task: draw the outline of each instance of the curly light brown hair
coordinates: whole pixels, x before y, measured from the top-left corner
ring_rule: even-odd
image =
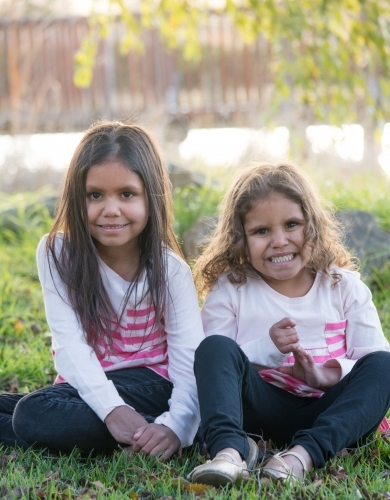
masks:
[[[244,228],[245,216],[259,199],[266,199],[273,191],[300,205],[305,218],[305,244],[309,244],[312,250],[307,267],[314,272],[321,271],[332,278],[334,287],[341,280],[341,275],[330,271],[332,266],[354,270],[358,267],[357,259],[353,257],[343,243],[343,232],[330,207],[326,207],[303,171],[290,161],[275,164],[267,163],[253,163],[239,172],[223,199],[221,204],[219,221],[209,243],[205,247],[194,268],[194,278],[201,296],[211,290],[221,274],[226,273],[229,281],[239,285],[245,283],[248,276],[260,276],[249,261],[247,255],[246,237]]]

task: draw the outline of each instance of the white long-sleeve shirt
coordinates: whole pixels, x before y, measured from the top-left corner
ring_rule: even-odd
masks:
[[[336,363],[340,365],[343,377],[348,373],[359,358],[371,352],[380,350],[389,351],[389,344],[384,336],[375,306],[372,301],[371,293],[367,287],[360,279],[359,273],[336,268],[331,271],[342,275],[341,282],[333,289],[331,279],[322,273],[317,273],[313,286],[304,297],[288,298],[274,290],[261,278],[248,278],[244,285],[235,285],[229,282],[226,275],[222,275],[206,299],[202,312],[202,317],[205,335],[223,335],[235,340],[253,364],[267,369],[260,369],[259,373],[266,381],[300,396],[320,397],[323,393],[288,375],[282,374],[275,369],[281,366],[294,364],[292,353],[282,354],[274,344],[269,334],[270,327],[285,317],[295,319],[300,345],[313,356],[315,363],[332,366]]]
[[[179,438],[183,447],[191,444],[199,424],[199,412],[195,379],[193,372],[194,351],[204,337],[196,293],[188,265],[172,251],[167,251],[167,292],[165,309],[163,313],[164,323],[163,331],[152,332],[154,313],[146,297],[134,313],[137,296],[142,294],[144,282],[139,281],[137,291],[132,293],[120,324],[112,323],[113,352],[104,349],[97,355],[87,343],[84,332],[73,309],[70,305],[65,287],[52,262],[50,268],[45,246],[48,237],[44,236],[37,247],[37,260],[39,277],[42,287],[47,319],[52,335],[52,344],[55,366],[58,372],[57,383],[65,381],[77,389],[81,397],[103,421],[113,409],[126,404],[120,396],[113,383],[107,379],[105,372],[119,369],[144,366],[153,370],[172,382],[173,388],[168,411],[159,416],[155,421],[172,429]],[[104,285],[113,307],[120,314],[123,307],[123,298],[130,284],[100,260],[100,272]],[[60,250],[63,237],[59,234],[56,239],[56,253]]]

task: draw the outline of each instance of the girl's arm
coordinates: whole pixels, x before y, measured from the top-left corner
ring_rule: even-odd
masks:
[[[196,349],[204,336],[197,297],[189,266],[183,261],[171,252],[168,253],[168,286],[165,310],[164,314],[165,330],[167,334],[168,356],[169,362],[168,373],[173,386],[172,394],[169,403],[170,409],[155,420],[155,424],[161,424],[172,430],[179,439],[182,447],[190,446],[198,428],[200,419],[195,378],[193,370],[194,354]]]
[[[126,405],[118,393],[113,383],[108,380],[93,350],[86,342],[83,331],[73,310],[68,301],[66,290],[58,275],[53,263],[50,272],[46,250],[46,236],[40,242],[37,249],[37,261],[39,277],[42,287],[47,320],[52,334],[52,344],[55,367],[60,375],[71,385],[78,390],[80,396],[103,421],[116,407]],[[59,252],[62,242],[62,238],[58,235],[56,245]]]
[[[345,333],[346,337],[346,357],[334,359],[325,363],[325,367],[331,367],[340,366],[341,370],[341,378],[350,372],[357,360],[369,353],[382,350],[389,351],[389,343],[383,333],[377,310],[372,300],[372,295],[369,289],[360,279],[359,273],[356,272],[344,271],[340,284],[341,290],[341,294],[344,306],[344,315],[347,322]]]

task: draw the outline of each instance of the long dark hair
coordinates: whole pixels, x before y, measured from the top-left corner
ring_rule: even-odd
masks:
[[[246,214],[250,211],[257,200],[266,198],[273,192],[279,193],[300,206],[305,218],[305,243],[311,247],[311,255],[307,267],[314,272],[322,271],[330,277],[335,285],[340,281],[341,275],[329,272],[332,266],[353,270],[357,268],[357,260],[353,258],[343,242],[342,231],[330,207],[326,207],[306,175],[292,162],[287,161],[276,164],[266,163],[254,163],[239,172],[225,196],[221,205],[219,223],[209,243],[204,249],[194,268],[194,275],[198,290],[201,296],[211,290],[221,274],[227,272],[228,279],[233,283],[244,284],[248,276],[258,276],[248,259],[244,223]]]
[[[98,253],[88,228],[86,182],[87,174],[90,168],[111,161],[118,162],[139,175],[144,184],[148,200],[149,218],[146,226],[138,238],[140,257],[138,267],[123,300],[123,309],[141,276],[145,271],[147,288],[143,290],[142,297],[135,306],[136,308],[148,293],[155,312],[155,327],[162,325],[162,313],[165,306],[167,270],[167,249],[171,249],[180,255],[182,254],[173,230],[171,186],[167,172],[157,144],[148,131],[139,125],[105,121],[100,121],[87,130],[71,160],[60,201],[58,213],[47,239],[46,248],[47,253],[52,259],[60,277],[66,288],[70,303],[77,315],[85,333],[88,344],[96,350],[103,341],[112,346],[112,340],[109,334],[112,320],[119,321],[104,287],[99,270]],[[60,253],[56,252],[56,237],[59,230],[63,230],[63,243]]]

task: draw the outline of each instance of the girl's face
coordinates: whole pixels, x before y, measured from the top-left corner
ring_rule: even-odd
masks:
[[[291,297],[305,295],[310,289],[314,280],[313,274],[305,268],[310,258],[311,251],[309,246],[305,243],[304,231],[305,227],[305,219],[300,205],[294,202],[277,192],[273,192],[264,199],[259,199],[245,216],[244,227],[246,235],[248,258],[252,265],[260,274],[267,283],[278,292]]]
[[[89,169],[86,179],[87,210],[90,234],[95,240],[98,253],[119,258],[128,258],[135,255],[138,250],[138,236],[144,230],[149,216],[147,195],[144,184],[139,175],[127,168],[123,164],[113,161],[108,161],[103,164],[94,166]]]

